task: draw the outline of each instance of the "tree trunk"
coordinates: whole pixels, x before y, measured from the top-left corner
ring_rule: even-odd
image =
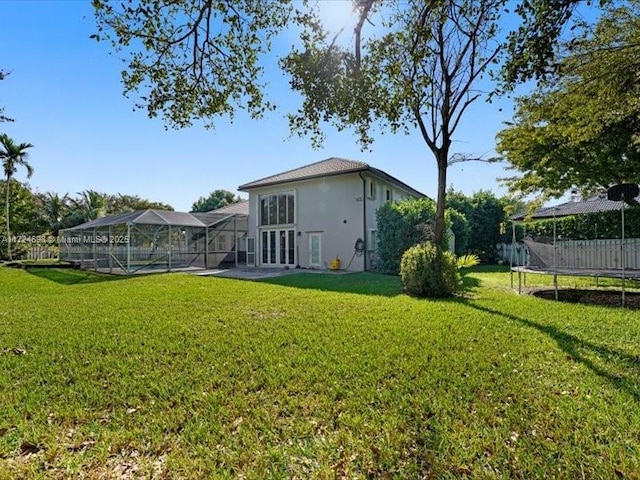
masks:
[[[446,188],[448,160],[447,158],[448,152],[446,151],[440,150],[436,153],[436,157],[438,168],[438,186],[436,216],[434,231],[434,243],[436,247],[442,247],[445,231],[445,214]]]
[[[5,207],[6,229],[7,255],[10,262],[12,260],[11,247],[10,220],[9,217],[10,210],[9,206],[10,196],[10,184],[11,176],[7,175],[6,187],[5,192]]]

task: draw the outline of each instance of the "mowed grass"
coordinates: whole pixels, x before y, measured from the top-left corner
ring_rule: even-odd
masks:
[[[448,300],[417,300],[401,294],[398,278],[371,274],[332,275],[304,274],[257,282],[173,274],[122,279],[69,270],[15,270],[0,267],[0,478],[501,478],[640,478],[640,315],[629,310],[564,304],[513,294],[507,271],[478,270],[467,275],[468,292],[462,297]]]

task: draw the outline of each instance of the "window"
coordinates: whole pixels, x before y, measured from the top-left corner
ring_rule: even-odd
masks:
[[[218,237],[218,250],[224,252],[227,250],[226,241],[226,237],[224,234],[220,234]]]
[[[369,198],[375,198],[376,196],[376,185],[373,179],[369,179],[369,183],[368,194]]]
[[[377,249],[377,239],[376,235],[377,231],[375,230],[369,230],[369,242],[367,246],[367,250],[370,251],[376,251]]]
[[[295,217],[294,194],[275,194],[262,196],[260,200],[260,226],[271,225],[293,224]]]
[[[386,201],[391,201],[392,199],[392,193],[391,189],[387,188],[385,191],[386,199]]]

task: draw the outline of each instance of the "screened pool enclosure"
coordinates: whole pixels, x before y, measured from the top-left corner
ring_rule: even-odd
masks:
[[[246,263],[246,239],[248,223],[248,215],[238,212],[241,208],[231,206],[208,213],[190,213],[154,210],[135,211],[97,219],[75,227],[61,231],[60,250],[60,260],[73,263],[80,268],[115,274],[129,274],[196,269],[209,269],[224,266],[235,266]]]

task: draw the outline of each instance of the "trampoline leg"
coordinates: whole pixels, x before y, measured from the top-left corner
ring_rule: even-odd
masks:
[[[518,271],[518,283],[519,281],[518,288],[518,293],[521,294],[522,288],[522,272],[520,271]]]

